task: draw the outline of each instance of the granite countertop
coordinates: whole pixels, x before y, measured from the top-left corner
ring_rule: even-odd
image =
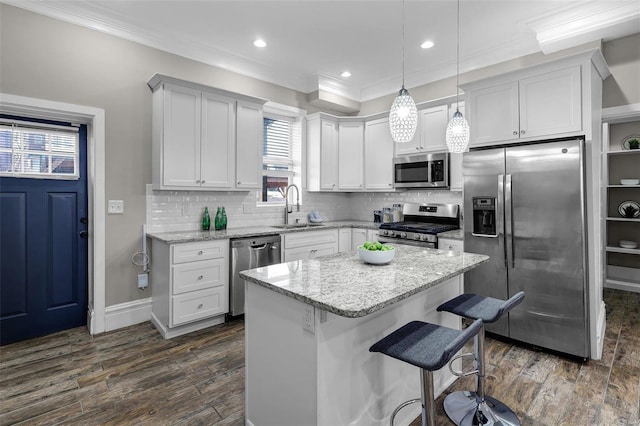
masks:
[[[380,224],[375,222],[347,220],[348,221],[338,221],[326,222],[320,225],[312,225],[307,227],[293,228],[282,228],[271,226],[263,226],[236,228],[230,228],[218,231],[213,230],[209,231],[186,231],[151,233],[147,233],[148,237],[171,244],[176,243],[183,243],[205,241],[221,239],[252,237],[267,235],[272,235],[288,233],[341,228],[349,227],[354,228],[378,229]]]
[[[240,276],[244,279],[323,310],[345,317],[355,318],[365,316],[458,275],[488,260],[488,256],[478,254],[462,253],[403,245],[397,245],[395,258],[391,263],[384,265],[372,265],[362,262],[355,251],[340,253],[308,260],[301,260],[262,267],[241,272]]]
[[[438,238],[444,238],[458,240],[463,240],[464,238],[464,230],[462,229],[458,229],[450,231],[449,231],[437,234]]]

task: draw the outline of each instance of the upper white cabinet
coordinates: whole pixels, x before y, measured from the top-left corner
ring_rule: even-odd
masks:
[[[307,189],[311,191],[329,190],[330,191],[338,189],[338,125],[336,121],[319,114],[307,117]]]
[[[365,190],[393,190],[393,171],[392,160],[394,153],[394,142],[391,135],[389,127],[389,119],[385,117],[365,123],[365,133],[364,162],[365,166],[364,173],[364,182]]]
[[[263,114],[262,105],[241,101],[237,101],[236,138],[236,187],[244,189],[259,189],[262,185],[262,162]],[[259,122],[259,126],[255,125]]]
[[[395,152],[397,156],[428,152],[438,152],[447,151],[445,136],[449,117],[447,104],[436,106],[419,110],[418,113],[418,127],[413,139],[407,143],[396,143]]]
[[[356,191],[363,190],[364,138],[364,121],[356,121],[354,122],[340,122],[338,134],[338,162],[339,168],[338,172],[339,184],[339,189],[345,191]]]
[[[154,189],[225,190],[261,188],[262,105],[265,101],[157,74],[147,83],[153,91],[153,123],[152,127],[153,185]]]
[[[574,66],[567,68],[544,72],[535,75],[503,81],[492,80],[488,86],[470,84],[465,88],[471,134],[471,145],[481,145],[523,139],[561,136],[579,133],[582,129],[581,66]]]

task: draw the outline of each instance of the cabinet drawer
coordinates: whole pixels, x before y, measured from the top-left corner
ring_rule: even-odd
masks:
[[[172,293],[174,295],[213,287],[223,285],[228,281],[228,272],[227,261],[223,258],[217,259],[199,262],[193,262],[176,265],[171,267],[172,273],[172,284],[173,282]]]
[[[284,248],[287,249],[329,243],[335,244],[337,250],[338,234],[338,229],[332,230],[299,232],[288,234],[284,234]]]
[[[307,259],[312,259],[317,257],[322,256],[333,254],[337,252],[337,248],[335,243],[331,243],[327,244],[323,244],[310,246],[301,247],[297,247],[292,249],[284,249],[284,261],[287,262],[298,260]]]
[[[458,252],[463,252],[463,242],[462,240],[458,240],[446,239],[440,238],[438,241],[438,248],[442,250],[448,250]]]
[[[172,263],[175,264],[187,262],[220,258],[224,257],[227,252],[228,254],[229,244],[228,240],[224,240],[220,241],[211,241],[196,243],[178,244],[172,245]]]
[[[219,286],[214,288],[187,293],[171,297],[171,317],[170,326],[176,326],[181,324],[198,320],[228,312],[228,297],[227,286]]]

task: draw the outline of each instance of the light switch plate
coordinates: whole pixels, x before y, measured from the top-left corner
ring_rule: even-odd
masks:
[[[108,214],[123,214],[124,212],[124,201],[122,200],[108,200]]]

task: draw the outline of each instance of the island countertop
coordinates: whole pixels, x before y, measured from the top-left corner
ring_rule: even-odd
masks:
[[[352,251],[306,260],[301,260],[262,267],[240,272],[240,277],[246,280],[318,308],[345,317],[354,318],[363,317],[465,272],[488,260],[488,256],[477,254],[456,252],[402,245],[396,245],[396,256],[391,263],[384,265],[369,265],[360,260],[357,252]]]

